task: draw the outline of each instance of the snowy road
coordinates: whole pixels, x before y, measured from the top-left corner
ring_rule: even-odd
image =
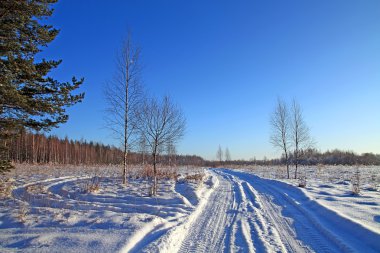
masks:
[[[179,248],[179,252],[380,252],[380,235],[366,229],[360,225],[346,219],[318,204],[304,195],[300,189],[277,181],[264,179],[242,172],[227,170],[213,170],[219,180],[219,184],[210,196],[206,204],[196,219],[191,221],[183,232],[187,233]]]
[[[284,182],[261,178],[246,171],[222,169],[196,169],[193,173],[205,173],[203,180],[193,182],[184,180],[177,181],[163,180],[159,183],[160,194],[154,198],[145,195],[149,187],[148,181],[141,179],[131,180],[128,187],[122,186],[118,178],[107,176],[101,177],[100,191],[91,193],[81,190],[94,178],[87,175],[61,175],[57,176],[38,174],[31,181],[28,173],[18,179],[18,185],[12,191],[12,197],[0,203],[0,252],[99,252],[182,252],[358,252],[380,252],[380,206],[378,191],[365,191],[361,196],[352,196],[347,190],[349,185],[333,183],[321,183],[302,189]]]

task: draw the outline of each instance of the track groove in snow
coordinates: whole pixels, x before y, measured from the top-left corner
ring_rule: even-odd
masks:
[[[328,210],[324,207],[313,203],[302,195],[302,191],[294,187],[271,180],[262,179],[256,176],[236,171],[215,169],[211,170],[219,180],[219,184],[211,194],[208,201],[195,221],[187,227],[185,237],[179,249],[180,253],[189,252],[359,252],[378,252],[380,248],[380,235],[368,231],[341,217],[337,218]],[[362,241],[355,238],[359,232],[368,236]],[[325,224],[334,219],[338,221],[329,226]],[[362,231],[351,231],[353,229],[362,229]],[[345,231],[349,227],[351,230]]]

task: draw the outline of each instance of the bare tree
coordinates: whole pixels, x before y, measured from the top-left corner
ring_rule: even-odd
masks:
[[[305,122],[303,117],[301,108],[298,102],[293,98],[291,109],[291,121],[290,125],[291,131],[290,130],[291,140],[292,145],[294,148],[294,152],[295,174],[294,178],[297,178],[297,173],[301,150],[305,150],[310,148],[314,145],[310,136],[309,129]]]
[[[222,162],[223,158],[223,152],[221,146],[219,145],[216,155],[218,161],[219,159],[220,164]]]
[[[141,162],[142,166],[144,166],[146,161],[146,156],[145,158],[147,151],[147,145],[146,141],[145,136],[140,134],[139,137],[139,144],[138,142],[139,147],[139,151],[141,155]]]
[[[176,165],[175,164],[176,148],[174,144],[170,142],[166,144],[166,150],[168,161],[167,160],[169,168],[170,167],[174,165],[172,164]]]
[[[165,96],[162,101],[158,101],[155,99],[146,99],[140,109],[136,111],[136,117],[138,120],[136,125],[141,135],[144,136],[148,146],[150,148],[153,160],[153,167],[154,173],[153,184],[151,190],[151,195],[157,195],[157,157],[160,150],[164,148],[167,144],[172,143],[173,145],[179,141],[183,136],[185,131],[186,121],[180,108],[172,103],[169,97]]]
[[[284,101],[279,98],[277,104],[273,113],[271,117],[270,122],[272,129],[272,133],[270,139],[271,144],[275,147],[280,148],[284,153],[287,170],[287,177],[290,178],[289,169],[289,131],[289,113],[286,105]]]
[[[116,71],[112,80],[106,83],[104,91],[107,103],[106,116],[105,115],[106,126],[113,131],[113,133],[117,139],[121,140],[124,154],[123,165],[123,183],[127,184],[127,177],[128,173],[127,168],[127,162],[128,152],[131,148],[132,140],[135,136],[136,131],[133,117],[133,113],[141,101],[142,95],[142,88],[140,84],[140,78],[141,68],[139,63],[140,53],[139,48],[134,47],[131,40],[131,36],[129,34],[127,38],[124,42],[123,46],[116,59]]]
[[[228,146],[225,151],[225,161],[231,161],[231,157],[230,152],[228,148]]]

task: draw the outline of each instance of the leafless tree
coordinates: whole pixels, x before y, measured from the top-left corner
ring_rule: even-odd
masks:
[[[139,144],[138,142],[139,147],[139,151],[141,155],[141,162],[142,166],[144,166],[146,162],[146,156],[145,158],[147,151],[147,145],[146,141],[145,136],[140,134],[139,137]]]
[[[223,152],[221,146],[219,145],[216,155],[217,160],[219,160],[220,164],[222,162],[223,158]]]
[[[165,96],[160,102],[154,98],[146,99],[140,109],[136,111],[136,117],[138,120],[136,125],[141,135],[144,136],[153,158],[153,167],[154,173],[153,184],[151,190],[151,195],[157,195],[157,158],[159,151],[165,147],[169,143],[175,144],[183,137],[186,125],[186,121],[180,108],[174,104],[172,102],[169,97]]]
[[[279,98],[277,104],[273,113],[271,117],[270,122],[272,129],[272,133],[270,137],[270,141],[273,146],[278,148],[282,150],[284,154],[287,170],[287,177],[290,178],[289,169],[289,136],[289,113],[286,105],[284,101]]]
[[[231,161],[231,157],[230,152],[228,148],[228,146],[225,151],[225,161]]]
[[[294,178],[297,178],[297,173],[301,150],[305,150],[313,147],[313,142],[310,136],[310,132],[308,127],[305,122],[303,117],[301,108],[298,102],[293,98],[291,109],[291,119],[290,128],[291,142],[294,149],[295,174]]]
[[[166,144],[166,150],[168,161],[168,166],[170,167],[174,165],[172,164],[176,165],[175,164],[176,148],[174,144],[170,142]]]
[[[104,91],[107,103],[106,116],[105,115],[106,126],[113,131],[113,133],[117,139],[121,140],[124,153],[123,166],[123,183],[126,184],[128,175],[127,166],[127,162],[128,152],[131,148],[136,132],[133,115],[136,107],[140,104],[142,96],[142,88],[140,84],[140,78],[141,68],[139,62],[140,54],[140,50],[133,45],[130,34],[124,42],[123,46],[116,59],[116,71],[112,80],[106,83]]]

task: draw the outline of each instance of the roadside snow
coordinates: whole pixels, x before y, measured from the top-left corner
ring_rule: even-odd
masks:
[[[298,188],[299,180],[284,178],[285,172],[283,167],[265,167],[243,168],[238,170],[222,169],[182,168],[172,174],[175,179],[159,179],[159,194],[155,197],[148,197],[150,183],[138,168],[134,169],[127,187],[121,184],[121,169],[117,167],[55,167],[21,166],[8,175],[12,180],[1,179],[0,200],[0,252],[164,252],[380,252],[380,216],[379,167],[360,167],[360,195],[352,194],[351,179],[356,171],[356,167],[300,167],[301,175],[306,177],[306,188]]]
[[[29,252],[94,252],[136,252],[155,241],[173,227],[183,222],[197,207],[200,200],[212,189],[205,183],[188,180],[178,183],[171,179],[159,179],[158,197],[148,197],[150,182],[144,178],[139,177],[139,173],[136,169],[126,188],[121,182],[121,168],[115,167],[43,167],[22,165],[8,175],[15,180],[2,180],[8,193],[2,192],[0,206],[0,252],[12,251]],[[204,169],[200,168],[182,168],[177,171],[180,175],[187,175],[203,173]],[[209,173],[204,180],[208,180]]]
[[[310,200],[314,200],[320,205],[334,212],[338,215],[350,220],[374,232],[380,234],[380,167],[372,166],[363,166],[359,167],[353,166],[300,166],[300,174],[306,177],[306,188],[299,188]],[[285,179],[285,167],[270,167],[259,166],[249,169],[242,169],[242,171],[253,173],[264,178],[273,179],[286,183],[295,187],[299,185],[299,180],[291,179]],[[353,194],[351,181],[357,169],[360,171],[360,194]]]

